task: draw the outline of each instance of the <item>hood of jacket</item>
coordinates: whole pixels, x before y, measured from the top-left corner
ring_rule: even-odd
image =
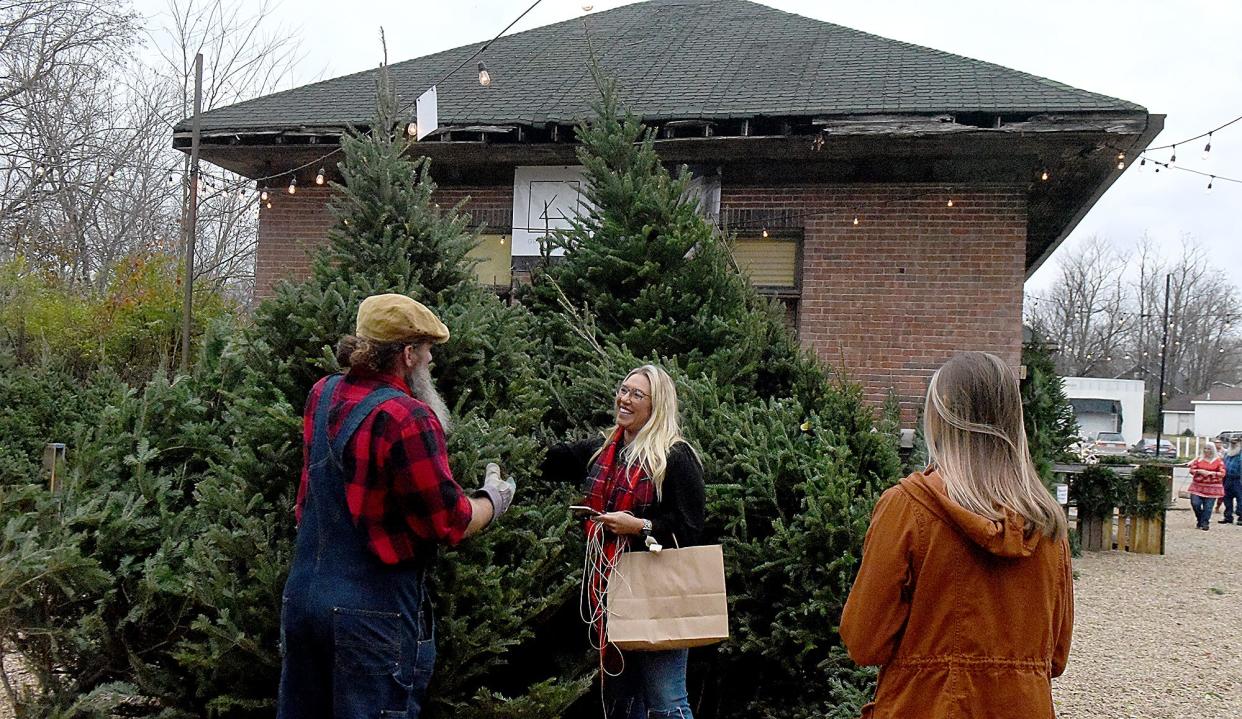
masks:
[[[989,553],[1003,557],[1026,557],[1033,554],[1040,541],[1041,533],[1035,531],[1028,537],[1025,532],[1026,522],[1025,517],[1006,509],[1004,518],[998,521],[983,517],[960,506],[949,497],[943,478],[933,469],[925,473],[917,472],[901,480],[901,486],[917,502],[930,512],[957,529],[969,540]]]

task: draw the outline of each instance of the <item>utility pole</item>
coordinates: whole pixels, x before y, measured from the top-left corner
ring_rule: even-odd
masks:
[[[1164,421],[1163,412],[1167,348],[1169,325],[1169,301],[1171,290],[1171,273],[1166,274],[1165,295],[1163,317],[1161,359],[1158,396],[1157,427],[1155,442],[1155,458],[1160,459],[1162,430]]]
[[[183,232],[185,236],[185,266],[182,341],[181,369],[182,373],[188,373],[191,341],[193,285],[199,175],[199,154],[201,130],[200,116],[201,112],[203,55],[199,52],[195,57],[194,70],[195,74],[192,125],[192,137],[187,210],[185,214],[186,222]]]

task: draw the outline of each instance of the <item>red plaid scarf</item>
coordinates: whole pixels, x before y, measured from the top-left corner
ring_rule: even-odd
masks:
[[[637,463],[627,466],[617,461],[622,448],[623,429],[617,428],[598,454],[588,473],[586,505],[600,512],[613,512],[628,511],[637,515],[653,504],[656,498],[655,483]],[[610,537],[604,536],[602,556],[592,569],[588,599],[591,603],[590,609],[593,615],[599,608],[595,603],[595,597],[602,596],[607,580],[605,573],[628,544],[628,537]],[[601,648],[605,647],[606,631],[602,620],[594,628],[598,633]],[[603,529],[594,527],[595,521],[588,518],[585,527],[588,536]]]

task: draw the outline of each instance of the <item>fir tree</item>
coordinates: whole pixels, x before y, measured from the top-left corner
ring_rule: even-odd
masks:
[[[873,500],[899,473],[893,434],[862,401],[860,388],[837,377],[801,349],[776,310],[753,290],[731,261],[729,240],[701,217],[686,192],[686,174],[671,175],[656,157],[650,134],[634,117],[623,114],[607,83],[592,122],[579,128],[580,161],[586,169],[591,210],[551,242],[567,251],[564,259],[544,266],[523,298],[542,326],[554,401],[549,424],[578,436],[608,423],[614,385],[625,372],[646,360],[661,364],[674,376],[685,411],[683,430],[704,456],[710,529],[725,546],[733,636],[719,648],[695,652],[690,684],[702,717],[811,716],[854,711],[869,689],[871,674],[854,666],[843,653],[835,627],[856,567]],[[586,699],[575,716],[587,716],[598,710]]]
[[[1030,453],[1038,473],[1046,485],[1051,486],[1053,480],[1052,463],[1073,460],[1072,446],[1077,439],[1078,427],[1073,408],[1064,392],[1064,382],[1057,372],[1046,342],[1037,336],[1032,342],[1024,345],[1022,355],[1027,375],[1021,386],[1025,427]]]

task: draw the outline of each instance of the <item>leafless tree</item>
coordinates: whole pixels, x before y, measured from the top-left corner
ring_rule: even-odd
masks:
[[[288,80],[299,57],[296,37],[272,25],[272,3],[249,4],[238,0],[169,0],[166,12],[140,33],[137,18],[112,0],[0,0],[0,259],[21,254],[33,266],[89,291],[107,287],[111,268],[128,254],[148,252],[184,253],[181,228],[187,196],[187,156],[171,148],[171,127],[192,112],[194,54],[205,54],[204,110],[272,92]],[[211,280],[246,297],[252,283],[258,207],[245,179],[204,164],[205,176],[200,188],[196,278]],[[154,51],[154,61],[139,60],[142,43]]]
[[[1064,375],[1100,375],[1111,371],[1125,346],[1127,335],[1134,325],[1133,317],[1129,310],[1123,272],[1129,259],[1104,238],[1092,237],[1074,252],[1058,259],[1059,277],[1048,292],[1028,298],[1027,322],[1044,337],[1058,345],[1058,370]]]
[[[1048,292],[1027,296],[1026,323],[1058,346],[1058,370],[1066,375],[1144,379],[1153,408],[1159,384],[1161,355],[1164,349],[1166,395],[1199,394],[1217,382],[1236,383],[1242,380],[1242,297],[1227,273],[1233,270],[1227,263],[1211,257],[1188,236],[1172,252],[1144,236],[1133,256],[1122,255],[1107,241],[1095,238],[1060,259],[1060,275]],[[1167,347],[1163,326],[1166,276],[1170,278]]]

